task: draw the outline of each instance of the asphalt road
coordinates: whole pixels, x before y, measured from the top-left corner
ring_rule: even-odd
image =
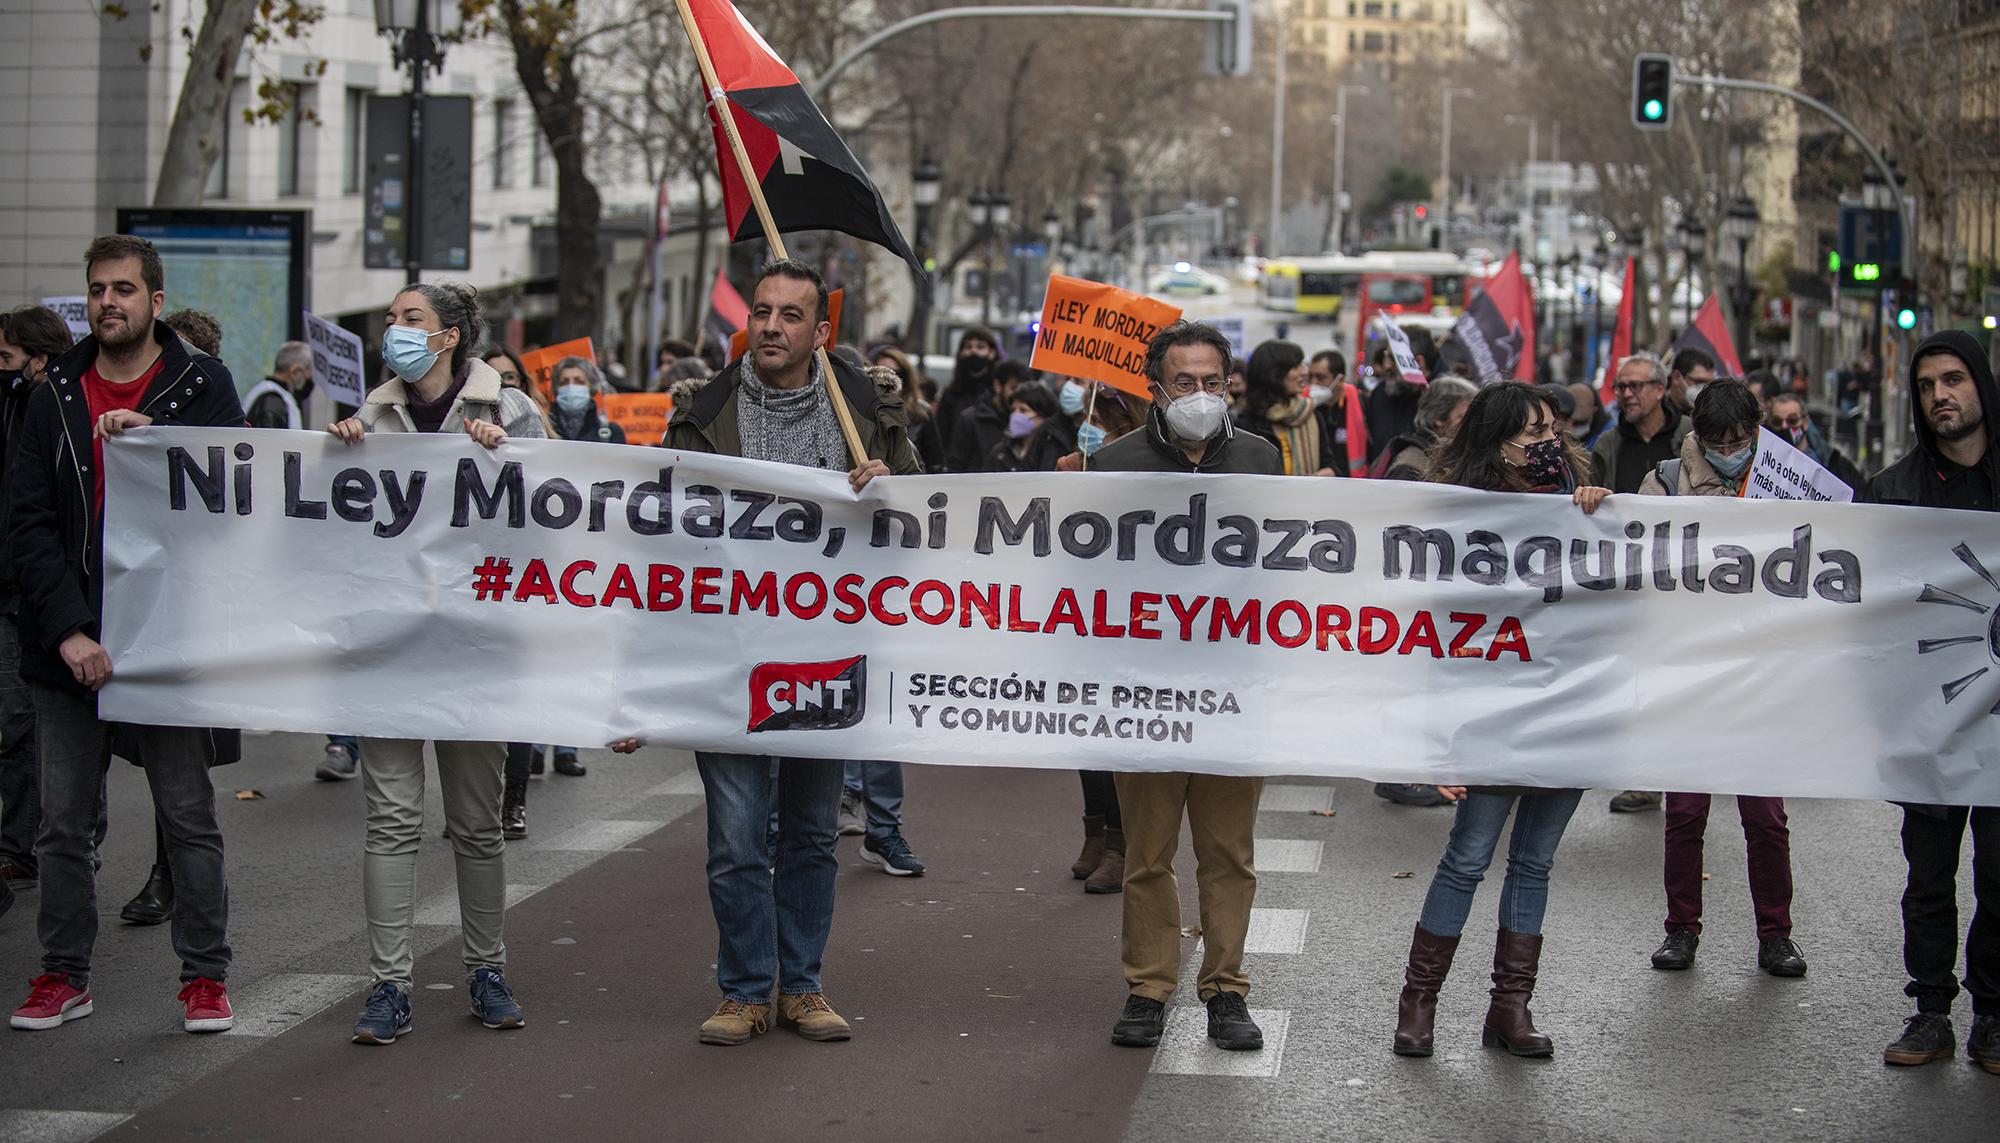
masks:
[[[248,740],[250,760],[217,772],[231,871],[237,1031],[207,1038],[181,1033],[167,933],[106,922],[96,954],[97,1014],[53,1032],[0,1035],[0,1140],[111,1138],[352,1139],[363,1126],[413,1138],[715,1138],[748,1128],[775,1138],[1176,1140],[1249,1139],[1991,1139],[2000,1081],[1960,1060],[1914,1070],[1885,1069],[1878,1054],[1905,1016],[1896,905],[1902,881],[1893,807],[1866,803],[1794,803],[1797,935],[1813,966],[1802,982],[1757,973],[1740,835],[1726,806],[1711,817],[1707,932],[1696,969],[1668,975],[1646,965],[1660,934],[1659,815],[1609,816],[1601,793],[1588,796],[1558,857],[1537,1015],[1559,1046],[1554,1061],[1519,1061],[1478,1046],[1496,884],[1485,887],[1440,1010],[1438,1055],[1404,1060],[1387,1051],[1403,953],[1450,812],[1390,807],[1357,781],[1273,781],[1259,823],[1261,881],[1250,968],[1270,1047],[1256,1055],[1208,1048],[1190,995],[1158,1052],[1115,1049],[1106,1040],[1123,994],[1117,966],[1118,898],[1087,898],[1066,871],[1076,846],[1077,785],[1068,773],[912,767],[906,833],[933,869],[924,879],[892,879],[859,862],[846,838],[826,987],[858,1031],[849,1044],[811,1045],[781,1029],[741,1049],[701,1048],[693,1032],[714,1001],[699,792],[687,754],[652,749],[627,760],[588,751],[589,778],[541,778],[531,790],[531,839],[509,850],[511,976],[531,1017],[526,1031],[493,1034],[466,1018],[445,845],[424,848],[416,1034],[387,1049],[346,1042],[366,981],[359,892],[360,788],[310,779],[317,739],[279,734]],[[103,892],[111,915],[142,879],[151,856],[142,777],[117,766]],[[0,955],[23,984],[36,965],[32,892],[0,924]]]

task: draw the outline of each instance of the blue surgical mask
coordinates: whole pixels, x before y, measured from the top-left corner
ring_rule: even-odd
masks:
[[[1741,476],[1753,457],[1754,449],[1746,448],[1732,456],[1725,456],[1713,450],[1703,449],[1703,456],[1714,469],[1726,480],[1734,481]]]
[[[1095,454],[1106,442],[1108,435],[1105,430],[1093,423],[1085,422],[1078,427],[1076,437],[1078,447],[1082,454],[1087,457]]]
[[[426,375],[437,361],[440,351],[429,349],[430,339],[446,332],[429,333],[411,326],[396,325],[386,328],[383,337],[383,355],[386,363],[397,376],[410,383],[414,383]]]
[[[1059,406],[1065,414],[1074,416],[1083,412],[1086,402],[1086,390],[1084,386],[1074,381],[1065,381],[1059,392]]]
[[[591,391],[587,385],[564,385],[556,391],[556,402],[559,408],[568,413],[575,414],[581,412],[591,404]]]

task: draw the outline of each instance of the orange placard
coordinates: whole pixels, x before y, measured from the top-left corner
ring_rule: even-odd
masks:
[[[591,339],[586,337],[572,340],[521,354],[522,365],[545,403],[552,400],[552,375],[556,364],[566,357],[580,357],[597,363]]]
[[[825,349],[830,353],[837,347],[837,334],[840,324],[844,287],[830,292],[828,298],[828,318],[831,329]],[[747,330],[738,330],[731,335],[729,354],[729,360],[734,361],[742,357],[747,349]]]
[[[627,443],[638,445],[657,445],[664,439],[672,409],[672,398],[667,393],[604,394],[597,399],[603,417],[624,429]]]
[[[1030,366],[1037,370],[1104,383],[1143,398],[1150,394],[1143,370],[1146,348],[1155,333],[1180,318],[1182,311],[1177,307],[1109,285],[1055,274],[1050,277]]]

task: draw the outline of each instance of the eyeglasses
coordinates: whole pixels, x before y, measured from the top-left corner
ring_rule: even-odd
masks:
[[[1659,384],[1657,381],[1650,380],[1642,382],[1615,382],[1612,386],[1613,394],[1628,395],[1635,393],[1645,386]]]
[[[1198,380],[1191,378],[1177,378],[1165,383],[1164,387],[1171,396],[1182,397],[1194,394],[1199,389],[1218,396],[1226,393],[1228,381],[1226,377],[1216,376]]]
[[[1736,455],[1753,447],[1755,443],[1753,438],[1744,437],[1732,441],[1716,442],[1700,440],[1702,447],[1726,457]]]

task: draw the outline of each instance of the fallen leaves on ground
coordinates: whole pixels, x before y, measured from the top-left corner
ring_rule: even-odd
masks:
[[[1310,811],[1314,816],[1329,817],[1335,817],[1337,812],[1333,809],[1315,809]]]
[[[242,789],[236,791],[234,796],[236,800],[264,800],[267,796],[259,790],[253,789]]]
[[[1413,875],[1413,871],[1401,871],[1392,873],[1392,879],[1410,879]]]

